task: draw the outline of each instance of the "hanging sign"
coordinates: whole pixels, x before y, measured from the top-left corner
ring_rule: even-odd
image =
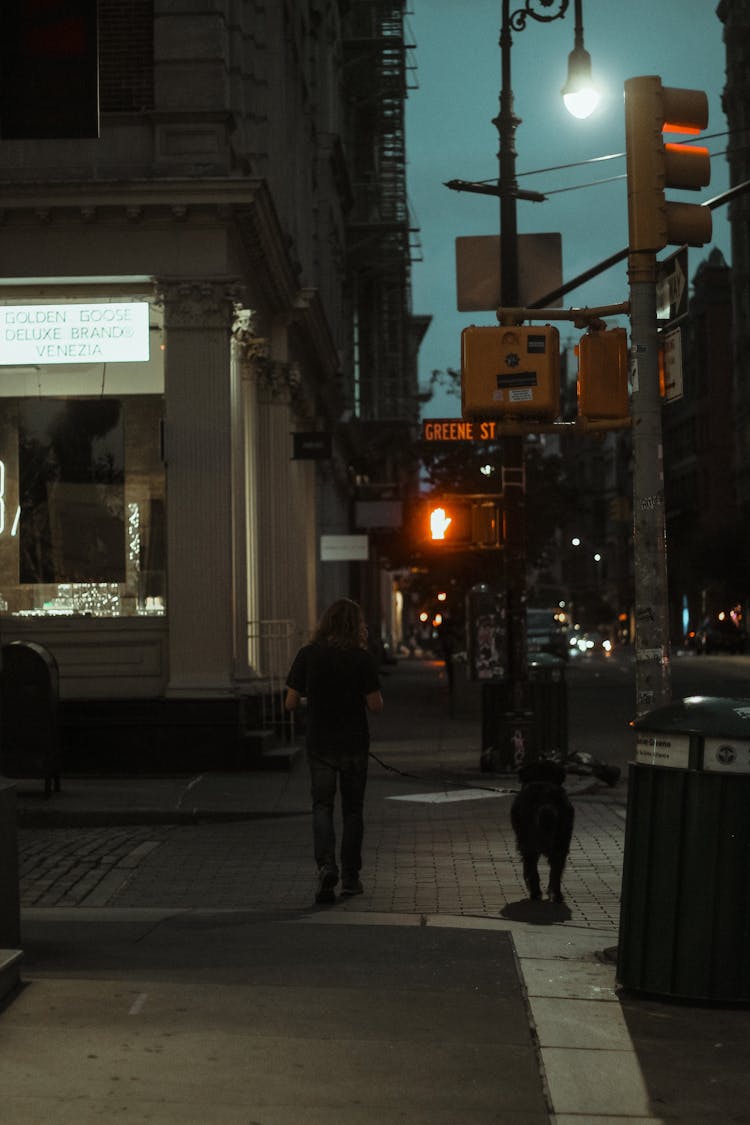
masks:
[[[332,458],[332,437],[330,433],[322,432],[295,432],[292,434],[293,440],[293,460],[309,459],[316,460]]]

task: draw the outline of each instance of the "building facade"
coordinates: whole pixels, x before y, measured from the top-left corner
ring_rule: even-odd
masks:
[[[733,394],[737,500],[741,517],[746,520],[750,514],[750,194],[744,192],[731,201],[729,207],[732,247],[733,364],[734,370]],[[717,8],[717,15],[724,24],[724,40],[726,47],[726,81],[723,94],[723,105],[729,129],[727,152],[730,174],[730,188],[750,180],[750,154],[747,147],[750,134],[750,0],[721,0]]]
[[[402,124],[407,68],[402,2],[375,0],[208,0],[177,8],[166,0],[99,0],[101,136],[89,139],[5,138],[0,143],[2,382],[0,399],[3,523],[0,544],[3,643],[20,639],[44,644],[58,661],[62,703],[91,726],[91,714],[154,716],[165,745],[187,728],[208,747],[235,747],[249,729],[266,723],[268,700],[278,695],[289,658],[328,600],[343,593],[369,597],[368,616],[382,619],[376,559],[353,563],[344,543],[352,534],[354,492],[367,448],[365,474],[388,476],[400,487],[404,474],[392,450],[377,451],[378,424],[397,422],[403,435],[416,421],[416,354],[420,330],[411,314]],[[345,548],[320,560],[323,536]],[[361,425],[376,427],[363,444]]]

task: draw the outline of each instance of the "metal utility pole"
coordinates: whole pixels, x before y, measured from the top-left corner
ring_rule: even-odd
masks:
[[[636,626],[636,710],[639,715],[671,700],[671,676],[669,658],[669,629],[666,532],[661,407],[659,380],[656,304],[656,260],[654,254],[631,253],[629,260],[631,323],[631,357],[633,458],[635,622]]]
[[[664,87],[658,75],[630,78],[625,84],[625,113],[628,195],[633,455],[634,465],[634,545],[636,652],[636,710],[639,715],[671,702],[667,555],[662,433],[656,313],[656,252],[668,245],[704,245],[711,237],[711,213],[706,206],[667,202],[663,191],[669,187],[696,189],[710,181],[710,163],[707,148],[664,143],[663,132],[696,134],[708,124],[708,104],[705,92]]]
[[[506,545],[504,553],[508,636],[508,672],[510,692],[510,711],[501,727],[511,725],[523,735],[530,729],[528,706],[529,702],[526,624],[527,585],[526,580],[526,507],[524,437],[514,436],[503,438],[503,462],[501,474],[501,488],[504,498],[506,529]],[[505,307],[517,307],[519,300],[518,236],[516,204],[517,196],[515,132],[521,120],[515,115],[511,79],[511,49],[512,45],[509,0],[503,0],[500,40],[501,60],[501,88],[498,117],[494,120],[499,136],[500,246],[501,304]],[[498,732],[505,744],[512,735],[506,728]]]
[[[526,617],[527,588],[525,454],[523,436],[503,436],[502,486],[506,524],[505,568],[504,575],[507,595],[508,659],[509,695],[503,717],[493,706],[494,719],[499,725],[500,759],[506,757],[506,747],[513,744],[515,756],[534,756],[534,747],[525,745],[532,737],[534,718],[529,711],[529,682],[527,658]],[[498,130],[499,144],[500,253],[501,305],[506,309],[519,305],[519,281],[517,199],[540,200],[540,194],[520,190],[517,183],[515,135],[520,119],[515,115],[511,73],[512,31],[523,31],[529,17],[538,22],[548,23],[565,16],[570,0],[524,0],[524,4],[511,13],[509,0],[502,0],[500,45],[501,57],[501,84],[498,116],[492,121]],[[570,57],[566,93],[578,87],[579,79],[590,77],[590,59],[583,49],[582,0],[575,0],[575,47]]]
[[[483,686],[483,751],[492,749],[497,769],[512,766],[536,755],[533,743],[534,717],[529,708],[526,626],[526,549],[524,436],[504,433],[501,475],[505,519],[504,584],[506,592],[507,680],[505,684],[486,682]],[[511,13],[511,0],[501,0],[501,83],[498,114],[493,120],[499,135],[499,177],[497,185],[456,180],[447,181],[448,188],[499,196],[500,208],[500,308],[517,310],[519,303],[519,246],[516,209],[518,199],[540,202],[545,200],[544,194],[519,189],[517,184],[515,134],[520,119],[515,115],[511,79],[512,32],[523,31],[529,18],[545,24],[565,16],[570,0],[519,0],[519,6]],[[587,117],[597,103],[591,80],[591,60],[583,45],[582,0],[575,0],[575,46],[569,56],[567,80],[562,91],[567,109],[577,117]]]

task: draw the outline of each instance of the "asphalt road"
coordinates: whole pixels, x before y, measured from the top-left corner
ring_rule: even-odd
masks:
[[[584,656],[571,660],[566,667],[566,680],[568,688],[569,738],[570,749],[590,753],[624,770],[632,758],[634,745],[633,736],[628,725],[635,716],[635,667],[632,649],[619,649],[611,656]],[[750,655],[726,655],[704,656],[678,651],[672,655],[672,696],[674,700],[697,694],[743,698],[750,697]]]

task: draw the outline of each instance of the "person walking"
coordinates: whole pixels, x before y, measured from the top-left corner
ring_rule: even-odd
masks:
[[[380,712],[384,707],[376,663],[367,646],[367,631],[360,606],[349,598],[340,598],[323,613],[310,642],[302,647],[295,656],[287,678],[285,708],[293,712],[307,699],[306,748],[310,771],[313,814],[314,855],[318,870],[317,903],[326,904],[335,902],[334,890],[339,880],[334,819],[337,785],[340,791],[342,816],[341,863],[342,895],[354,895],[364,892],[360,879],[364,797],[367,779],[369,740],[368,712]]]

